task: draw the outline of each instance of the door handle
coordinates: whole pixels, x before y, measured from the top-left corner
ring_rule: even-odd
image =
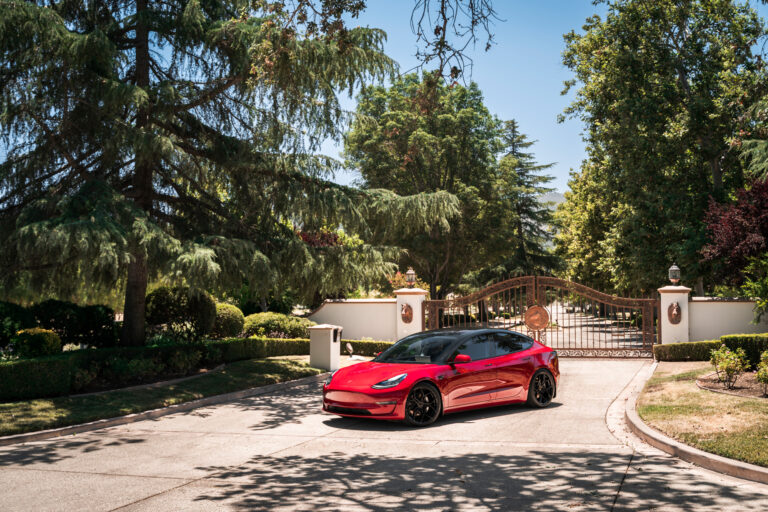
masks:
[[[487,364],[486,364],[483,366],[488,367],[493,366],[493,363],[489,363]]]

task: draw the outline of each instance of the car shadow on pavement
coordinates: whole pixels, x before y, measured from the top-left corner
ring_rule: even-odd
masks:
[[[480,420],[514,415],[526,412],[531,412],[537,410],[524,404],[512,404],[495,406],[446,414],[440,417],[432,426],[436,427],[458,423],[468,423]],[[358,418],[334,416],[322,422],[329,427],[348,430],[373,431],[411,431],[416,428],[399,421],[384,421],[371,418]],[[558,402],[552,402],[547,408],[558,408],[564,404]]]
[[[675,510],[694,511],[716,508],[721,500],[742,505],[741,510],[766,510],[768,497],[748,488],[697,478],[695,474],[674,469],[674,460],[664,457],[646,458],[626,452],[598,452],[583,450],[521,450],[511,456],[486,453],[460,454],[468,449],[457,445],[442,447],[412,445],[407,456],[387,455],[385,446],[379,448],[379,453],[328,453],[317,456],[305,448],[304,455],[289,454],[254,458],[238,468],[201,468],[215,473],[197,486],[186,490],[182,501],[191,500],[190,508],[228,508],[250,510],[357,510],[374,511],[397,510],[613,510]]]

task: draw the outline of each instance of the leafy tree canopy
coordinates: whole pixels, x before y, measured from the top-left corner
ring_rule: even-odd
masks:
[[[322,293],[360,276],[363,268],[375,272],[391,271],[392,252],[363,242],[350,250],[308,246],[297,234],[336,225],[367,240],[382,236],[408,212],[409,229],[447,228],[445,217],[457,215],[455,199],[444,193],[403,198],[386,191],[360,191],[330,183],[334,162],[313,154],[322,140],[338,136],[343,115],[337,96],[340,90],[352,91],[370,81],[390,76],[396,65],[382,53],[383,32],[375,29],[346,27],[343,19],[360,11],[365,3],[345,0],[274,2],[237,0],[103,1],[0,2],[0,127],[6,158],[0,165],[0,276],[3,291],[17,289],[20,282],[41,291],[70,293],[83,283],[102,288],[125,286],[123,342],[133,344],[143,343],[146,284],[159,276],[200,288],[272,287],[276,282],[300,282],[304,294]]]
[[[360,170],[365,188],[383,188],[402,194],[418,194],[428,192],[448,192],[460,199],[461,215],[451,218],[451,229],[435,224],[429,232],[415,236],[397,232],[381,241],[405,248],[408,252],[403,262],[414,267],[419,276],[429,283],[432,297],[444,296],[469,273],[491,266],[533,266],[544,252],[542,245],[545,235],[542,223],[548,220],[546,208],[540,207],[535,196],[545,190],[542,185],[550,179],[535,174],[548,166],[537,166],[524,150],[529,144],[513,122],[503,124],[486,109],[477,84],[447,86],[435,73],[425,73],[421,79],[414,73],[395,80],[391,87],[368,87],[360,94],[357,115],[345,140],[347,164]]]
[[[700,263],[700,251],[707,238],[702,217],[710,195],[720,199],[743,183],[743,167],[729,141],[737,129],[738,119],[755,99],[751,86],[761,65],[751,51],[756,41],[765,34],[765,28],[755,11],[746,5],[727,0],[662,0],[656,1],[622,0],[609,2],[605,20],[596,15],[587,20],[582,33],[571,32],[565,36],[564,62],[575,74],[575,80],[566,83],[565,92],[576,86],[576,98],[565,114],[585,121],[588,156],[580,172],[572,175],[571,190],[557,215],[563,230],[558,238],[559,251],[568,261],[567,276],[593,285],[636,293],[650,292],[663,282],[666,269],[674,260],[684,269],[689,283],[708,275],[709,265]]]

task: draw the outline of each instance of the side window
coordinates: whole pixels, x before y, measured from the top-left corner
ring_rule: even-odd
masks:
[[[493,333],[494,342],[493,345],[494,353],[493,351],[494,356],[501,356],[514,353],[519,352],[528,348],[532,345],[529,339],[514,333]]]
[[[489,335],[480,335],[478,336],[474,336],[464,341],[457,349],[456,354],[465,354],[470,356],[473,361],[485,359],[493,356],[493,341]]]

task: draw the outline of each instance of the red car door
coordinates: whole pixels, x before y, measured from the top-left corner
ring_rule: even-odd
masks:
[[[453,355],[464,354],[471,356],[471,362],[465,363],[458,363],[454,365],[452,374],[445,385],[444,392],[447,398],[447,408],[452,408],[492,401],[494,398],[493,391],[496,386],[496,368],[491,360],[493,341],[492,337],[484,334],[469,338],[462,343]]]
[[[493,360],[496,368],[498,381],[494,396],[494,401],[524,400],[526,396],[526,386],[532,376],[534,369],[533,357],[529,353],[528,349],[532,346],[532,341],[528,338],[512,332],[507,333],[493,333],[494,340],[493,349],[496,356]]]

